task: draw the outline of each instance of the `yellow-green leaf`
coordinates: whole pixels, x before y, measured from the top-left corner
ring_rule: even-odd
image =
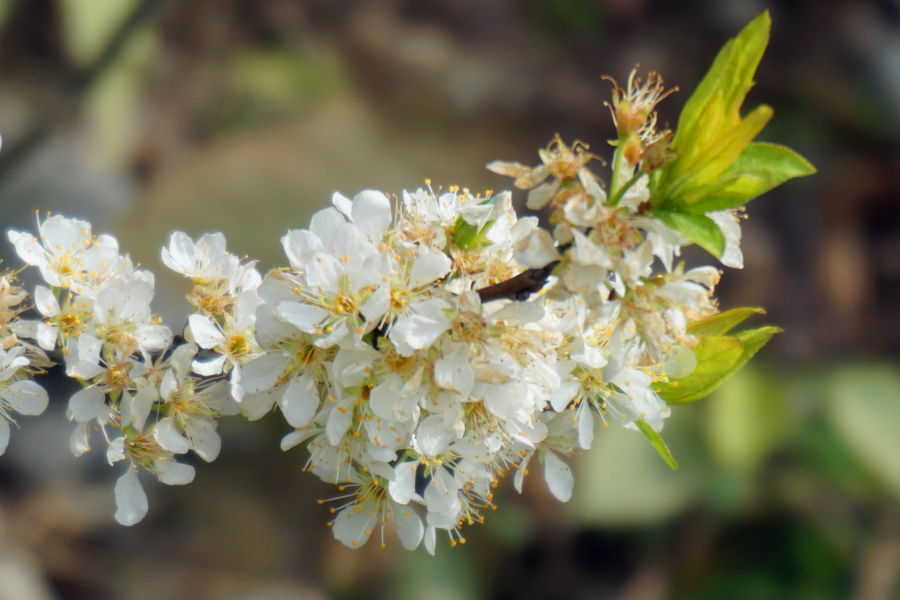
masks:
[[[770,326],[757,329],[745,331],[736,334],[732,337],[739,340],[743,343],[744,350],[740,359],[732,372],[728,377],[741,368],[777,333],[784,331],[778,327]]]
[[[690,206],[688,210],[699,213],[723,210],[739,207],[756,197],[793,178],[807,176],[815,173],[816,169],[803,157],[789,148],[777,144],[758,142],[748,145],[734,163],[722,173],[722,178],[732,176],[732,180],[709,197]]]
[[[727,43],[717,57],[709,71],[683,109],[672,145],[677,157],[652,181],[651,205],[672,210],[680,206],[698,203],[736,182],[733,174],[719,178],[735,161],[772,116],[771,107],[759,106],[742,120],[740,110],[747,93],[753,85],[753,76],[768,43],[770,24],[769,14],[765,12],[748,24],[737,37]]]
[[[692,241],[718,258],[725,249],[725,239],[720,227],[709,218],[703,215],[697,215],[680,212],[660,211],[653,211],[652,216],[671,228],[683,234]]]
[[[712,336],[725,335],[735,327],[754,314],[765,314],[764,310],[760,308],[743,307],[725,311],[699,321],[692,322],[687,328],[687,333],[698,336]]]
[[[685,105],[680,116],[677,131],[672,144],[679,149],[689,145],[698,132],[697,123],[707,115],[710,104],[717,102],[714,98],[717,94],[724,109],[723,113],[733,122],[724,124],[732,127],[740,117],[738,112],[748,91],[752,87],[754,74],[767,46],[771,24],[769,13],[765,11],[747,25],[736,38],[729,40],[719,53],[709,71]]]
[[[639,419],[635,422],[638,427],[650,441],[652,445],[671,468],[677,471],[678,465],[668,448],[658,433],[652,429],[652,427],[642,419]]]
[[[697,346],[692,349],[698,362],[692,374],[669,384],[657,384],[656,388],[660,396],[669,404],[685,404],[701,399],[714,391],[733,373],[744,352],[744,345],[741,340],[726,336],[705,336],[700,338]]]

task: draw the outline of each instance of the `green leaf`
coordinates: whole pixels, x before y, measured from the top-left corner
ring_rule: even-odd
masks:
[[[712,455],[725,470],[734,473],[751,473],[757,470],[780,439],[789,420],[786,416],[786,404],[782,387],[751,366],[740,371],[709,399],[706,414],[707,438]]]
[[[483,227],[479,230],[476,225],[467,223],[462,217],[459,216],[452,233],[452,242],[459,248],[464,251],[477,248],[488,244],[486,237],[495,222],[493,221],[487,221]]]
[[[697,360],[697,366],[691,375],[675,381],[676,385],[659,383],[654,386],[660,396],[670,404],[686,404],[704,398],[717,389],[748,363],[751,358],[770,340],[773,335],[782,331],[779,327],[769,326],[757,329],[741,332],[732,336],[702,336],[693,351]]]
[[[732,184],[737,178],[736,174],[724,173],[738,158],[745,149],[773,116],[773,110],[769,106],[761,105],[729,129],[724,127],[704,133],[701,144],[682,151],[682,156],[672,163],[671,167],[676,175],[668,191],[668,198],[662,206],[668,207],[676,207],[695,204]],[[715,119],[717,107],[710,107],[710,119]]]
[[[651,191],[651,205],[671,210],[684,205],[695,204],[735,183],[735,174],[731,173],[721,177],[772,117],[772,109],[767,106],[759,106],[742,119],[740,110],[747,93],[753,85],[753,77],[768,43],[770,20],[767,11],[755,19],[735,38],[727,43],[717,57],[710,70],[686,104],[682,112],[672,146],[678,157],[666,166]]]
[[[694,215],[681,212],[659,211],[653,211],[652,216],[671,228],[682,233],[692,241],[718,258],[725,249],[725,239],[719,226],[709,218],[704,215]]]
[[[757,329],[745,331],[736,334],[732,337],[739,340],[743,343],[744,350],[736,366],[726,379],[732,376],[736,372],[749,362],[749,361],[774,335],[783,331],[782,329],[772,326],[768,326]]]
[[[650,441],[653,446],[670,467],[675,470],[679,469],[677,463],[666,445],[658,433],[652,429],[652,427],[642,419],[639,419],[635,422],[638,427]]]
[[[722,173],[722,177],[731,176],[732,181],[707,198],[690,206],[687,210],[698,213],[724,210],[738,207],[781,184],[793,178],[807,176],[815,173],[816,169],[803,157],[787,147],[770,143],[756,142],[748,145],[734,163]]]
[[[765,314],[765,310],[758,308],[745,307],[734,309],[717,314],[702,320],[691,323],[687,328],[687,333],[697,336],[715,336],[724,335],[749,317],[755,314]]]
[[[900,373],[895,366],[886,364],[866,365],[861,364],[838,368],[828,377],[823,388],[825,405],[834,428],[856,456],[892,490],[894,494],[900,496],[900,438],[897,434],[900,429]]]
[[[673,141],[673,146],[681,149],[691,144],[702,130],[698,125],[708,113],[711,104],[721,102],[731,126],[740,119],[739,110],[747,93],[753,85],[753,76],[767,46],[771,22],[768,11],[761,14],[744,28],[736,38],[729,40],[719,53],[709,71],[685,105],[680,116],[676,135]]]
[[[704,398],[724,383],[733,373],[744,352],[744,345],[741,340],[726,336],[705,336],[700,338],[697,346],[692,349],[697,361],[697,365],[691,374],[670,384],[655,384],[660,397],[670,404],[685,404]]]

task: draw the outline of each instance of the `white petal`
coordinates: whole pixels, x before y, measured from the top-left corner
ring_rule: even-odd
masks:
[[[147,498],[136,473],[130,465],[128,470],[117,482],[115,489],[115,494],[117,509],[115,516],[116,521],[125,526],[130,526],[139,522],[146,516],[149,507]]]
[[[38,384],[30,380],[21,380],[14,383],[1,393],[0,396],[15,410],[23,415],[29,416],[40,415],[47,407],[49,400],[47,392]]]
[[[405,506],[391,502],[393,514],[398,536],[404,548],[408,550],[415,550],[421,542],[423,538],[425,528],[420,518],[416,513],[411,506]]]
[[[271,411],[280,395],[283,393],[283,385],[257,394],[251,394],[245,395],[240,404],[240,412],[251,421],[260,419]]]
[[[314,427],[309,429],[298,429],[284,436],[281,441],[280,445],[281,449],[285,452],[312,437],[320,434],[321,430]]]
[[[725,248],[720,260],[723,265],[734,268],[743,268],[743,256],[740,246],[742,234],[741,228],[739,222],[730,211],[720,211],[705,214],[718,225],[722,232],[725,239]]]
[[[336,209],[349,218],[351,217],[353,202],[348,198],[338,192],[334,192],[332,199],[332,203]]]
[[[281,410],[289,424],[297,428],[304,427],[312,420],[319,406],[320,398],[317,385],[314,379],[306,374],[293,379],[285,391],[280,402]]]
[[[213,324],[208,317],[197,314],[192,314],[189,318],[189,325],[194,339],[199,346],[208,349],[214,348],[219,344],[225,343],[226,338],[217,325]]]
[[[368,323],[377,323],[390,307],[390,290],[388,286],[382,286],[375,290],[361,307],[360,311]]]
[[[364,282],[373,285],[380,286],[389,281],[392,274],[392,265],[390,256],[386,253],[377,253],[367,258],[362,266],[362,271],[360,274]]]
[[[665,361],[662,365],[665,375],[673,379],[679,379],[690,375],[696,367],[697,362],[696,357],[691,349],[681,346],[673,346],[670,350]]]
[[[557,412],[561,412],[565,410],[569,403],[576,395],[580,387],[580,383],[576,380],[570,381],[564,380],[556,390],[554,390],[553,395],[550,401],[553,410]]]
[[[107,459],[110,465],[112,465],[116,462],[123,460],[126,458],[124,447],[125,441],[125,437],[119,437],[110,442],[107,451]]]
[[[0,455],[3,455],[7,449],[10,437],[10,426],[8,421],[4,417],[0,416]]]
[[[335,538],[349,547],[354,548],[360,547],[367,541],[376,522],[378,514],[366,505],[358,506],[354,505],[346,508],[340,512],[334,522],[332,527]]]
[[[89,430],[89,425],[86,421],[78,424],[72,434],[70,440],[70,449],[75,456],[78,457],[90,450],[89,439],[90,441]]]
[[[171,400],[172,396],[178,389],[178,381],[175,374],[175,371],[171,370],[167,370],[164,375],[161,384],[160,382],[159,394],[163,401],[167,402]]]
[[[586,450],[590,449],[594,434],[593,425],[593,416],[590,404],[582,408],[579,412],[577,427],[579,446]]]
[[[395,473],[394,480],[389,482],[388,488],[391,496],[394,501],[401,505],[405,505],[409,503],[415,493],[416,472],[418,463],[414,461],[405,461],[397,464],[394,468]]]
[[[268,354],[251,361],[242,367],[242,385],[246,393],[258,393],[270,389],[277,383],[278,379],[284,372],[290,359],[286,355]]]
[[[79,361],[88,361],[94,363],[99,363],[101,359],[101,353],[103,345],[103,341],[90,335],[82,335],[78,340],[77,347]]]
[[[318,324],[328,316],[328,312],[324,309],[320,309],[310,304],[291,301],[283,301],[277,304],[276,313],[279,318],[297,327],[302,331],[309,333],[316,333]]]
[[[168,327],[161,325],[150,325],[142,328],[136,331],[135,335],[141,348],[147,352],[159,352],[167,348],[172,341],[172,335],[171,331]]]
[[[554,178],[536,187],[529,191],[527,198],[526,206],[531,210],[539,210],[552,200],[560,186],[560,180]]]
[[[548,450],[545,455],[544,462],[545,479],[548,485],[550,492],[559,500],[566,503],[571,497],[574,481],[570,468],[552,452]]]
[[[389,335],[390,339],[398,346],[407,345],[414,349],[420,349],[430,346],[445,331],[450,327],[451,322],[442,311],[451,308],[449,304],[442,300],[436,298],[417,303],[412,308],[412,314],[402,318],[396,322]]]
[[[179,378],[183,378],[188,375],[191,369],[191,363],[198,351],[198,346],[193,343],[187,343],[179,346],[172,352],[171,364]]]
[[[204,376],[210,376],[222,373],[226,359],[226,355],[219,355],[211,361],[207,361],[193,360],[192,365],[193,371],[199,375]]]
[[[384,419],[392,420],[394,406],[399,394],[401,387],[399,378],[395,377],[391,377],[386,381],[378,385],[371,389],[369,403],[375,415]]]
[[[195,247],[193,240],[182,232],[174,232],[170,238],[169,248],[162,248],[161,256],[163,263],[169,268],[180,273],[187,273],[193,270],[193,262]]]
[[[308,286],[320,293],[332,295],[337,293],[339,282],[345,273],[343,268],[338,260],[329,254],[318,253],[308,265],[306,275]]]
[[[174,417],[169,417],[158,422],[153,431],[154,436],[158,444],[164,449],[177,454],[182,454],[190,450],[192,445],[190,441],[180,433],[176,425]]]
[[[131,423],[138,432],[143,431],[144,426],[152,408],[153,403],[159,398],[159,394],[154,384],[148,384],[141,388],[130,401],[130,417]]]
[[[326,251],[321,240],[314,233],[304,230],[291,230],[282,239],[282,244],[286,254],[292,266],[296,269],[303,269],[311,258],[317,253]]]
[[[213,461],[219,455],[221,448],[221,438],[216,430],[216,424],[211,419],[205,418],[196,418],[188,421],[185,425],[186,433],[192,444],[192,448],[201,458],[207,462]]]
[[[68,409],[71,419],[77,422],[86,422],[98,417],[104,404],[105,394],[96,387],[89,387],[78,392],[71,397],[69,402]]]
[[[53,272],[45,268],[48,264],[43,247],[32,234],[9,231],[8,236],[11,242],[15,245],[17,253],[22,260],[30,265],[40,267],[42,276],[47,280],[49,274],[55,281],[46,281],[52,285],[59,285],[60,283]]]
[[[352,207],[352,218],[354,223],[370,236],[375,243],[380,242],[385,231],[392,221],[392,212],[389,199],[381,192],[373,190],[364,190],[355,196]]]
[[[424,495],[424,499],[428,507],[430,513],[435,513],[439,515],[446,515],[454,513],[459,504],[458,493],[458,486],[452,474],[443,467],[439,467],[437,471],[427,483]],[[455,518],[455,514],[451,515]]]
[[[346,407],[342,410],[336,406],[331,412],[326,423],[326,434],[329,442],[332,446],[336,446],[340,441],[349,428],[352,423],[353,416],[353,412],[351,408]]]
[[[435,555],[436,545],[436,529],[432,526],[427,526],[426,529],[424,539],[424,543],[427,551],[433,556]]]
[[[311,220],[310,231],[317,236],[325,247],[330,247],[334,233],[340,226],[346,222],[340,212],[333,208],[327,208],[314,214]]]
[[[607,251],[602,247],[596,244],[575,228],[572,232],[574,236],[575,246],[569,253],[573,261],[579,264],[587,266],[593,265],[608,268],[612,268],[613,264],[612,260]]]
[[[447,428],[441,415],[433,415],[424,419],[419,425],[416,431],[418,449],[425,455],[429,457],[435,457],[446,451],[455,434]]]
[[[58,315],[60,311],[60,307],[55,296],[46,286],[37,285],[34,291],[34,298],[35,306],[43,316],[50,317]]]
[[[156,474],[160,482],[167,485],[184,485],[192,482],[195,476],[195,470],[193,466],[176,462],[173,460],[164,460],[158,459],[155,464],[155,468]]]
[[[457,391],[464,396],[468,396],[471,392],[474,385],[474,372],[469,362],[469,347],[465,344],[459,344],[454,351],[435,361],[434,368],[434,376],[437,384],[444,389]]]
[[[510,302],[500,310],[490,315],[489,320],[493,323],[503,322],[507,325],[522,325],[539,321],[544,317],[545,313],[544,308],[539,304],[535,302]]]
[[[516,244],[514,251],[516,261],[523,266],[531,268],[541,268],[552,262],[559,260],[560,256],[556,249],[551,235],[545,230],[540,228],[533,231]]]
[[[446,254],[434,252],[419,257],[413,265],[409,278],[409,288],[413,289],[421,287],[431,283],[447,275],[450,271],[452,267],[452,261]]]
[[[521,494],[522,492],[522,487],[524,479],[525,472],[527,468],[528,462],[531,455],[530,454],[523,458],[519,463],[516,468],[516,472],[514,478],[514,486],[517,492]]]

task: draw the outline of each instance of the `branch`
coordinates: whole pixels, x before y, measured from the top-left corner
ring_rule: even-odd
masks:
[[[518,301],[525,301],[531,294],[539,292],[544,286],[547,280],[560,261],[554,261],[541,268],[529,269],[510,279],[491,286],[484,287],[477,291],[483,303],[505,298]],[[557,246],[557,251],[563,255],[571,246],[571,241]]]
[[[0,180],[6,175],[20,162],[31,154],[49,135],[79,104],[84,94],[98,78],[118,57],[133,33],[137,30],[162,2],[162,0],[142,0],[132,12],[122,23],[101,53],[93,62],[77,72],[61,94],[62,99],[38,118],[30,130],[0,154]]]
[[[553,270],[560,262],[554,261],[541,268],[529,269],[503,282],[477,290],[481,300],[484,303],[504,298],[512,300],[524,301],[532,294],[541,291]]]

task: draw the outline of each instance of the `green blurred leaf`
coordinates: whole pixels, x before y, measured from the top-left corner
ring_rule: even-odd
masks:
[[[743,342],[735,337],[719,336],[705,336],[700,338],[697,346],[692,349],[697,360],[697,365],[690,375],[671,384],[657,384],[656,388],[660,396],[670,404],[683,404],[693,402],[707,396],[724,383],[741,365],[739,364],[745,351]]]
[[[679,469],[677,463],[665,443],[657,432],[653,430],[651,426],[642,419],[638,419],[635,423],[640,430],[650,441],[652,445],[671,468],[675,470]]]
[[[137,0],[60,0],[63,26],[63,37],[66,49],[72,61],[79,65],[86,65],[96,58],[112,37],[118,27],[137,5]]]
[[[856,455],[876,473],[896,494],[900,495],[900,407],[900,373],[893,366],[865,365],[846,367],[835,372],[826,382],[824,389],[827,410],[836,430]]]
[[[681,212],[655,211],[651,215],[671,228],[680,232],[704,249],[717,257],[721,256],[725,246],[725,239],[719,226],[709,218],[703,215],[694,215]]]
[[[815,173],[816,169],[803,157],[794,151],[784,146],[768,143],[756,142],[748,145],[734,163],[721,176],[735,175],[734,180],[712,196],[691,205],[687,210],[697,213],[702,213],[729,209],[738,207],[792,178],[807,176]]]
[[[687,333],[698,336],[712,336],[725,335],[735,327],[754,314],[765,314],[765,310],[758,308],[744,307],[730,310],[716,314],[701,321],[697,321],[690,324],[687,328]]]
[[[641,434],[623,427],[602,427],[599,418],[591,451],[583,454],[574,464],[576,485],[568,508],[579,522],[592,525],[654,523],[670,517],[699,500],[706,488],[708,470],[704,462],[706,455],[688,415],[683,411],[666,420],[665,429],[667,441],[679,451],[679,471],[674,471],[660,459],[657,452]]]
[[[781,424],[785,422],[784,400],[780,396],[777,386],[766,380],[757,369],[747,368],[738,373],[710,398],[707,415],[707,438],[716,461],[728,471],[740,473],[751,473],[757,468],[777,443],[783,431]]]

